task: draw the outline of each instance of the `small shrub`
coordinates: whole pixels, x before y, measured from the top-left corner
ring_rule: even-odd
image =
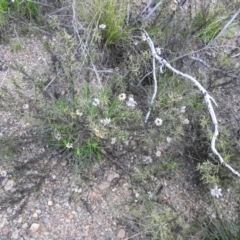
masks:
[[[127,38],[132,29],[125,24],[128,13],[128,4],[130,4],[129,0],[121,0],[123,1],[115,0],[93,0],[87,1],[77,0],[77,11],[79,19],[91,24],[89,26],[94,29],[93,34],[96,39],[101,39],[107,44],[105,45],[110,45],[118,42]]]
[[[15,16],[19,16],[29,19],[27,20],[36,19],[40,14],[41,10],[39,4],[35,2],[26,0],[26,1],[17,0],[11,1],[5,0],[1,0],[0,3],[0,16],[2,19],[3,15],[5,15],[7,14]]]
[[[40,12],[40,7],[36,2],[30,1],[26,1],[22,2],[19,0],[15,0],[13,4],[13,11],[17,12],[21,16],[25,17],[30,20],[31,19],[35,19],[39,16]]]
[[[224,6],[220,4],[216,6],[212,6],[211,3],[204,3],[204,2],[200,4],[200,7],[196,12],[193,17],[191,28],[192,30],[196,31],[195,35],[193,36],[196,38],[201,38],[205,45],[206,44],[213,39],[222,28],[225,20],[225,18],[223,17],[226,12]]]
[[[22,43],[18,40],[14,41],[13,40],[10,44],[11,50],[14,51],[20,51],[22,48]]]
[[[127,7],[128,1],[110,0],[97,0],[83,1],[77,0],[76,5],[77,17],[83,26],[84,31],[74,38],[58,26],[58,17],[53,17],[48,28],[56,30],[56,42],[46,41],[44,45],[52,58],[51,70],[41,75],[37,72],[28,73],[24,68],[20,66],[19,71],[27,76],[28,83],[34,90],[34,98],[28,98],[24,93],[24,88],[19,87],[15,81],[15,92],[22,102],[28,102],[31,113],[35,118],[41,121],[39,134],[49,149],[67,159],[75,166],[91,164],[102,159],[104,154],[109,153],[116,158],[117,164],[126,171],[131,172],[132,184],[137,186],[143,194],[139,198],[139,202],[133,205],[131,211],[132,218],[137,221],[144,233],[143,239],[183,239],[181,235],[174,234],[182,231],[181,220],[176,210],[167,205],[156,198],[152,201],[146,193],[155,194],[153,190],[156,186],[156,182],[166,178],[171,178],[181,166],[181,162],[177,162],[173,152],[179,155],[183,153],[181,142],[186,131],[195,126],[191,125],[190,114],[194,116],[194,111],[203,110],[202,103],[192,85],[163,68],[163,74],[158,75],[158,86],[156,100],[153,104],[151,114],[147,123],[144,122],[144,117],[149,108],[149,99],[151,99],[153,86],[151,76],[142,78],[152,70],[150,51],[140,38],[138,30],[135,37],[129,36],[133,29],[125,24],[128,13]],[[198,169],[202,176],[203,182],[209,184],[217,184],[222,182],[218,176],[221,169],[219,165],[212,161],[213,156],[208,153],[211,135],[210,122],[208,118],[199,118],[204,138],[194,135],[192,139],[197,137],[199,141],[203,140],[203,146],[207,141],[207,157],[203,160],[210,159],[198,165]],[[169,49],[164,49],[163,54],[170,58],[181,53],[176,50],[187,43],[174,44],[179,35],[179,20],[170,23],[164,30],[162,35],[156,26],[149,29],[154,39],[161,46],[165,44]],[[219,29],[222,23],[214,14],[212,19],[200,12],[194,18],[191,28],[196,29],[196,38],[200,38],[207,42],[211,40]],[[12,14],[14,10],[21,16],[32,18],[38,14],[38,10],[32,2],[23,2],[15,1],[10,8]],[[230,161],[229,147],[226,133],[217,143],[217,147],[222,151],[225,159]],[[12,42],[12,50],[20,50],[22,46],[18,43]],[[16,112],[25,115],[21,107],[16,108]],[[144,192],[143,185],[153,189]],[[131,40],[126,44],[118,44],[127,39]],[[126,155],[127,164],[120,162]],[[189,29],[185,29],[184,35],[185,39]],[[109,48],[102,48],[103,42]],[[121,152],[120,157],[114,152]],[[182,173],[178,177],[184,178]]]
[[[233,222],[229,220],[225,218],[221,219],[217,218],[217,219],[210,220],[209,222],[200,222],[200,224],[204,233],[203,239],[206,240],[229,240],[231,239],[238,240],[240,239],[239,234],[239,227]]]
[[[171,240],[175,239],[182,240],[183,238],[179,232],[181,228],[179,225],[182,221],[181,217],[176,216],[176,214],[168,207],[163,208],[156,203],[150,200],[145,199],[141,204],[133,204],[130,211],[131,215],[131,220],[136,221],[139,225],[139,239],[150,239],[154,240],[163,239]]]

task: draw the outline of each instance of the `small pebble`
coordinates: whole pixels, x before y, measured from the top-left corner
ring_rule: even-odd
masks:
[[[22,223],[23,218],[22,217],[21,215],[18,220],[18,223]]]
[[[112,173],[108,175],[107,181],[111,182],[113,179],[118,178],[119,178],[119,174],[115,173]]]
[[[38,231],[38,230],[40,226],[40,225],[41,224],[33,223],[30,228],[31,231],[34,232]]]
[[[121,239],[125,237],[125,230],[123,229],[121,229],[118,231],[117,238],[120,238]]]
[[[66,166],[67,165],[67,161],[66,160],[62,160],[61,163],[62,166]]]
[[[18,231],[14,231],[16,232],[13,232],[12,237],[12,239],[19,239],[19,235]]]
[[[24,223],[22,226],[22,229],[24,229],[28,228],[28,223]]]
[[[110,182],[106,181],[102,182],[101,184],[99,184],[98,188],[101,190],[103,190],[109,187],[110,187]]]
[[[15,183],[13,180],[8,180],[5,185],[4,188],[5,191],[10,191],[13,187]]]
[[[48,218],[44,218],[43,221],[43,223],[47,225],[48,223],[49,225],[50,221]]]

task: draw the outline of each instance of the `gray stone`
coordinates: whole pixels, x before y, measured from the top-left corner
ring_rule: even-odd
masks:
[[[8,69],[8,66],[5,64],[2,65],[2,70],[5,71]]]
[[[130,146],[134,147],[137,146],[137,142],[135,140],[131,140],[130,142]]]
[[[0,227],[1,229],[4,225],[8,225],[8,221],[7,218],[3,217],[3,215],[0,215],[0,219],[1,219],[0,223]]]
[[[67,160],[62,160],[61,163],[62,166],[66,166],[67,164]]]
[[[5,178],[2,182],[2,186],[3,186],[7,183],[8,179],[9,178]]]
[[[19,235],[18,231],[14,231],[16,232],[13,232],[12,237],[12,239],[19,239]]]
[[[44,218],[43,221],[43,223],[47,225],[48,224],[50,224],[50,220],[48,218]]]
[[[64,184],[64,185],[68,183],[69,183],[69,178],[67,177],[66,176],[63,180],[62,184]]]
[[[121,229],[118,231],[117,238],[120,238],[121,239],[125,237],[125,230],[123,229]]]
[[[102,182],[102,183],[98,185],[98,188],[101,190],[103,190],[109,187],[110,187],[110,182],[106,181]]]
[[[13,180],[8,180],[5,185],[4,188],[5,191],[10,191],[13,187],[15,183]]]
[[[10,207],[8,207],[7,210],[7,214],[12,214],[13,209]]]
[[[31,231],[34,232],[38,231],[39,227],[40,229],[40,224],[37,223],[33,223],[30,228]]]
[[[22,221],[23,219],[21,215],[20,215],[18,220],[17,223],[22,223]]]
[[[2,240],[11,240],[6,236],[2,236]]]
[[[2,235],[6,236],[4,235],[8,235],[9,231],[9,227],[10,226],[6,225],[1,229],[2,231],[1,230]]]
[[[108,175],[107,181],[111,182],[113,179],[118,178],[119,178],[119,174],[115,173],[112,173]]]
[[[23,230],[24,229],[28,228],[28,223],[24,223],[22,226]]]

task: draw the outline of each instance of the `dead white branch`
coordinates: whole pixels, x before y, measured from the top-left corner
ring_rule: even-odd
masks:
[[[226,30],[228,27],[236,18],[240,13],[240,8],[234,15],[227,23],[215,38],[214,38],[207,44],[206,48],[207,48],[213,44]]]
[[[150,102],[150,105],[148,113],[147,113],[145,118],[145,122],[147,122],[148,119],[151,111],[151,105],[153,104],[156,97],[157,91],[157,86],[156,71],[156,65],[155,60],[157,60],[153,57],[152,61],[153,63],[153,72],[154,88],[154,92],[152,98]]]
[[[213,152],[218,158],[221,164],[222,164],[226,167],[234,174],[240,177],[240,173],[232,168],[230,165],[225,162],[219,153],[216,149],[215,145],[218,134],[219,134],[218,129],[218,124],[216,116],[213,107],[212,102],[217,106],[216,102],[215,101],[209,94],[206,90],[196,79],[191,76],[176,69],[170,65],[167,61],[157,54],[156,50],[152,41],[148,34],[144,29],[143,32],[147,42],[151,51],[153,59],[155,59],[163,66],[165,66],[176,74],[188,79],[201,91],[203,95],[210,114],[212,122],[214,126],[214,131],[211,142],[211,148]],[[155,65],[153,65],[154,69],[153,68],[154,88],[154,93],[152,99],[150,103],[150,109],[147,114],[145,120],[146,122],[150,114],[151,106],[156,96],[157,87],[155,83],[156,79]],[[155,64],[154,60],[153,61]]]
[[[202,64],[206,67],[214,71],[215,72],[219,72],[226,76],[232,77],[233,78],[240,79],[240,77],[236,75],[232,74],[217,68],[213,67],[208,64],[203,60],[201,58],[195,57],[189,57],[190,59],[200,62]]]
[[[137,18],[138,18],[144,14],[150,6],[152,4],[152,0],[149,0],[148,2],[142,11],[138,14]]]
[[[151,16],[157,9],[162,3],[161,1],[156,4],[156,5],[148,14],[143,20],[144,21],[148,20]]]

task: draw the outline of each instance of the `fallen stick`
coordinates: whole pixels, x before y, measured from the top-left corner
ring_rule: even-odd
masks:
[[[240,173],[232,168],[230,165],[225,162],[219,153],[216,149],[215,145],[218,134],[219,134],[218,129],[218,124],[216,116],[213,107],[212,102],[217,106],[215,100],[211,97],[207,91],[196,79],[189,75],[178,70],[173,67],[164,59],[159,55],[158,55],[153,43],[147,32],[145,30],[141,30],[143,31],[143,36],[144,40],[146,40],[151,51],[153,59],[153,71],[154,87],[154,91],[150,104],[149,110],[147,113],[145,118],[145,122],[147,122],[149,116],[151,111],[151,106],[153,103],[155,99],[157,90],[156,69],[155,68],[155,60],[157,60],[160,64],[161,65],[160,72],[162,72],[162,67],[164,67],[165,66],[176,74],[188,79],[201,91],[203,95],[211,117],[212,122],[214,126],[214,131],[211,142],[211,148],[213,152],[218,158],[221,164],[222,164],[227,168],[234,174],[240,177]]]

